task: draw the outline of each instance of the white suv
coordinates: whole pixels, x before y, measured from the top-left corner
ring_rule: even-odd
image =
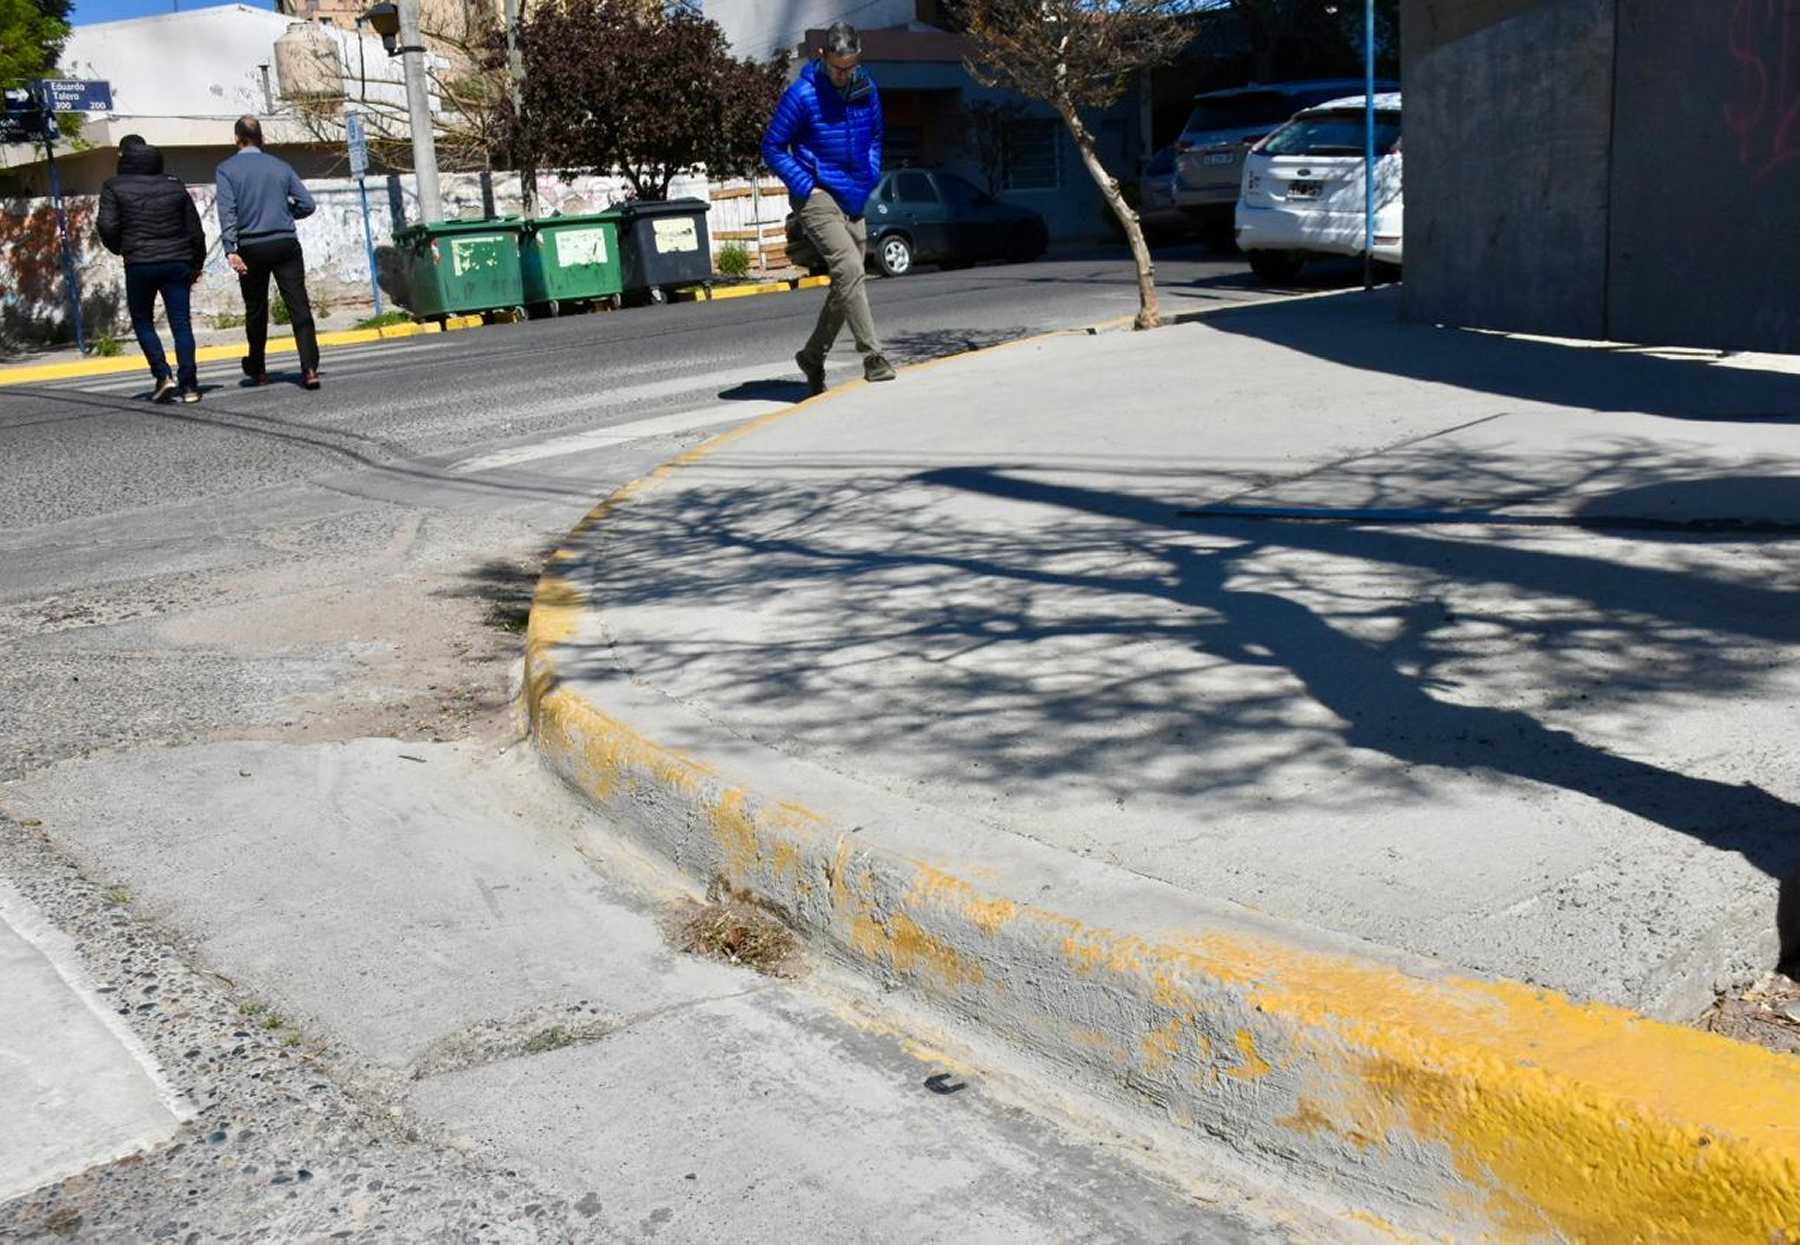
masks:
[[[1247,254],[1254,273],[1265,282],[1280,283],[1296,277],[1308,254],[1362,256],[1365,246],[1365,96],[1359,95],[1308,108],[1254,147],[1247,155],[1235,218],[1236,242]],[[1397,92],[1375,95],[1375,211],[1372,258],[1396,266],[1402,263],[1402,148],[1401,95]]]
[[[1193,109],[1176,146],[1176,165],[1173,186],[1175,202],[1198,225],[1229,229],[1242,178],[1243,163],[1247,150],[1302,110],[1364,89],[1361,79],[1324,79],[1263,84],[1196,95]],[[1394,82],[1377,82],[1377,90],[1396,90]]]

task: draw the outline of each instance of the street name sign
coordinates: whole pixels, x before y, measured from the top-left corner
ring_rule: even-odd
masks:
[[[110,82],[102,80],[77,80],[42,79],[32,82],[40,98],[52,112],[112,112],[113,104]]]

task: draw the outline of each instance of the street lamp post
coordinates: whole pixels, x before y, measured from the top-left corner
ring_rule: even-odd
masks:
[[[443,217],[425,61],[426,49],[421,41],[418,0],[399,0],[395,3],[385,0],[366,11],[363,18],[380,36],[389,55],[402,57],[421,216],[427,222],[441,221]]]

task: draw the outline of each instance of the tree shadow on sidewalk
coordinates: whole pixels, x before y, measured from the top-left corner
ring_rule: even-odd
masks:
[[[1611,720],[1652,718],[1710,703],[1767,695],[1800,640],[1800,595],[1784,568],[1787,543],[1737,534],[1731,561],[1720,560],[1717,533],[1653,542],[1534,530],[1498,543],[1488,532],[1184,517],[1181,473],[1157,468],[1088,487],[1077,463],[907,467],[894,461],[812,463],[723,453],[694,468],[705,482],[643,497],[609,517],[596,552],[571,569],[606,612],[612,639],[560,662],[567,676],[640,680],[798,755],[871,759],[909,783],[948,783],[968,808],[1005,801],[1049,822],[1077,792],[1120,805],[1149,797],[1196,813],[1117,832],[1151,855],[1144,872],[1203,850],[1207,828],[1258,815],[1275,790],[1291,816],[1373,817],[1438,793],[1445,771],[1493,775],[1574,793],[1743,858],[1780,884],[1776,922],[1784,957],[1800,943],[1793,883],[1800,870],[1800,807],[1759,787],[1692,775],[1634,754]],[[1513,462],[1422,445],[1403,474],[1453,489],[1474,480],[1516,502],[1577,479],[1594,506],[1699,479],[1717,463],[1648,442],[1558,462],[1530,453]],[[1773,479],[1792,466],[1789,460],[1737,464],[1743,480]],[[1385,500],[1379,465],[1368,466],[1366,498]]]
[[[1275,547],[1375,559],[1387,565],[1431,566],[1442,561],[1442,543],[1422,537],[1309,522],[1187,518],[1166,514],[1102,491],[1026,480],[982,468],[952,468],[926,473],[921,483],[1239,540],[1231,545],[1202,551],[1171,543],[1163,551],[1173,575],[1161,585],[1140,587],[1176,605],[1207,610],[1214,620],[1193,627],[1196,648],[1236,664],[1274,666],[1294,676],[1313,700],[1340,718],[1345,746],[1375,750],[1405,764],[1500,773],[1575,792],[1742,856],[1779,882],[1777,929],[1783,963],[1800,950],[1800,807],[1751,784],[1734,785],[1688,775],[1602,749],[1519,711],[1456,703],[1430,695],[1431,679],[1403,672],[1393,661],[1397,652],[1428,647],[1431,632],[1445,622],[1443,611],[1423,608],[1406,619],[1401,635],[1383,648],[1348,635],[1305,606],[1279,594],[1232,587],[1237,565]],[[1800,595],[1768,588],[1712,584],[1697,592],[1691,577],[1639,568],[1620,574],[1603,574],[1606,563],[1551,553],[1489,546],[1481,554],[1482,573],[1519,587],[1551,594],[1582,582],[1596,605],[1649,612],[1698,629],[1715,620],[1726,629],[1786,643],[1800,642]],[[1735,597],[1715,614],[1720,591]]]

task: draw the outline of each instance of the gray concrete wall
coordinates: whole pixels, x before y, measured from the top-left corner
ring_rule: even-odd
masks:
[[[1625,340],[1800,351],[1800,1],[1619,0],[1615,139],[1612,147],[1610,280],[1607,288],[1610,335]]]
[[[1407,316],[1422,320],[1575,336],[1723,348],[1800,351],[1800,27],[1800,2],[1760,0],[1405,0]]]
[[[1449,0],[1418,0],[1405,7],[1405,309],[1410,318],[1583,337],[1603,337],[1614,0],[1514,0],[1475,8]]]

